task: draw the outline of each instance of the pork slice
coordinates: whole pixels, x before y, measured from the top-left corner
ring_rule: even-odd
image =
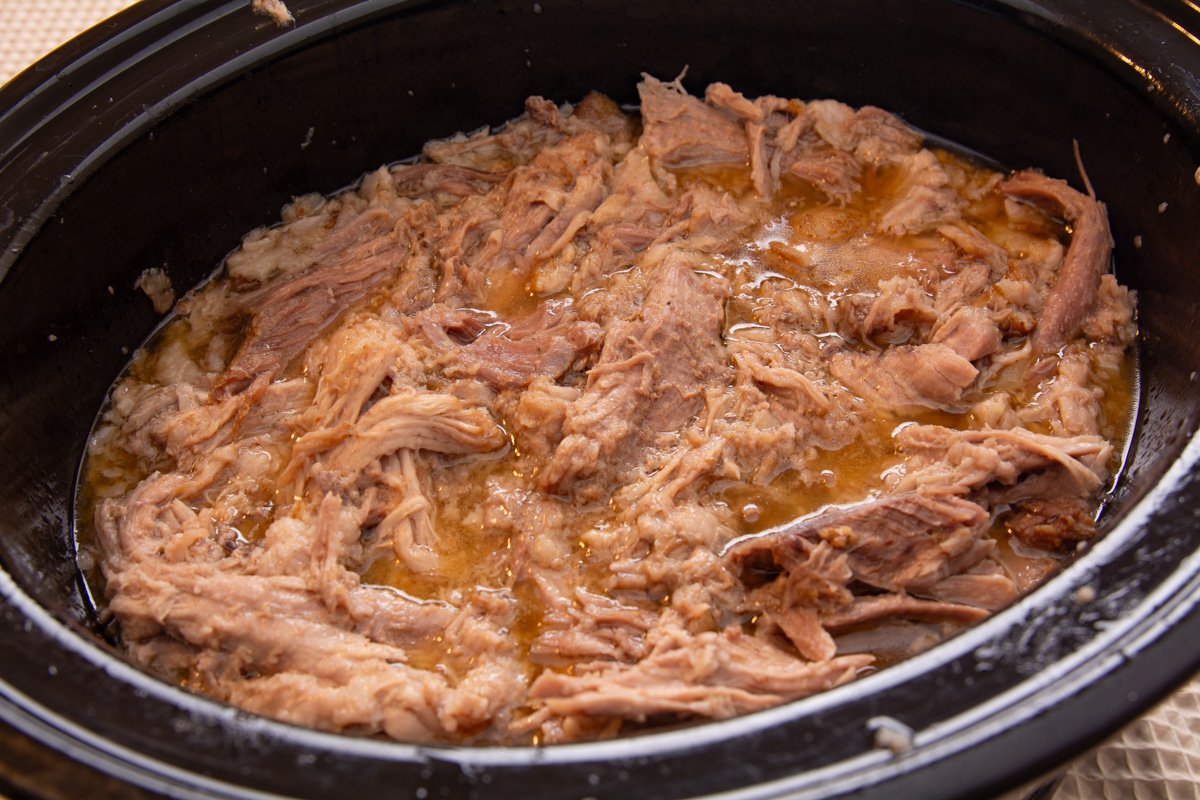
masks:
[[[971,606],[991,611],[996,611],[1009,605],[1021,595],[1016,584],[994,560],[986,559],[967,573],[948,577],[932,587],[928,593],[932,598],[953,604]]]
[[[509,182],[495,189],[492,202],[501,206],[498,214],[489,219],[490,207],[479,209],[485,234],[476,247],[445,263],[438,298],[446,301],[461,288],[467,293],[458,299],[487,306],[494,302],[504,303],[503,293],[516,284],[527,283],[534,268],[563,249],[589,220],[592,212],[608,193],[612,177],[611,144],[603,134],[588,131],[563,139],[539,151],[530,162],[515,169]]]
[[[1126,287],[1120,285],[1112,274],[1105,274],[1101,278],[1096,307],[1093,312],[1083,323],[1083,333],[1090,341],[1112,343],[1120,346],[1122,350],[1134,340],[1136,334],[1135,311],[1135,293]]]
[[[238,421],[236,436],[241,439],[271,435],[290,435],[294,419],[311,406],[314,394],[312,384],[305,378],[296,378],[290,380],[274,382],[267,386]]]
[[[765,116],[763,108],[755,102],[748,99],[741,93],[734,90],[727,84],[719,82],[708,85],[705,91],[705,102],[714,107],[724,109],[748,121],[761,122]]]
[[[364,588],[351,592],[348,630],[304,580],[293,576],[260,577],[193,565],[166,565],[159,562],[145,562],[114,576],[114,603],[134,652],[151,652],[164,634],[207,651],[207,657],[196,662],[193,674],[209,692],[265,716],[333,731],[381,732],[429,742],[491,722],[524,689],[525,679],[498,624],[504,624],[503,615],[492,622],[470,604],[461,611],[441,604],[416,602],[396,592]],[[408,666],[412,651],[441,632],[453,636],[476,661],[460,671],[456,662],[446,665],[454,685],[442,675]],[[385,636],[392,641],[374,641],[367,634]]]
[[[962,403],[964,393],[974,382],[979,373],[972,363],[942,342],[919,345],[903,345],[887,349],[880,354],[848,352],[836,353],[831,362],[831,373],[854,393],[885,407],[900,411],[917,406],[953,410]]]
[[[936,285],[934,307],[939,314],[949,315],[962,306],[971,304],[991,288],[988,265],[981,263],[974,263],[964,266],[952,275],[942,280]]]
[[[824,615],[833,614],[854,601],[848,586],[853,577],[846,554],[823,541],[814,544],[805,540],[797,540],[795,550],[786,553],[787,563],[781,576],[749,596],[748,609],[767,613],[804,658],[814,661],[828,660],[836,654],[836,645],[822,622]],[[753,573],[743,573],[743,580],[748,583],[759,577]]]
[[[396,219],[384,209],[374,208],[362,213],[338,232],[319,243],[315,264],[299,272],[289,274],[239,299],[239,306],[250,314],[250,321],[238,350],[217,383],[217,393],[234,393],[244,390],[256,378],[272,379],[346,310],[364,299],[392,276],[405,254],[391,232]]]
[[[625,113],[615,101],[602,93],[591,91],[576,105],[568,122],[580,124],[604,133],[615,145],[624,146],[633,142],[634,124],[629,114]]]
[[[550,199],[548,203],[555,213],[525,246],[524,254],[527,265],[533,267],[552,258],[566,247],[589,220],[593,212],[609,192],[613,171],[607,155],[607,141],[593,134],[568,139],[565,145],[575,145],[574,161],[564,157],[564,161],[573,173],[573,181],[561,199]]]
[[[612,717],[640,722],[660,715],[691,715],[721,719],[812,694],[847,682],[874,659],[869,656],[849,656],[816,663],[801,661],[762,641],[747,636],[737,628],[694,635],[668,623],[652,631],[653,642],[650,654],[634,665],[577,665],[574,675],[546,671],[530,685],[530,699],[556,716]]]
[[[1039,382],[1033,400],[1018,411],[1017,416],[1025,424],[1048,422],[1055,434],[1068,435],[1099,434],[1101,411],[1100,399],[1104,394],[1091,372],[1090,353],[1084,351],[1069,352],[1075,348],[1069,348],[1058,360],[1053,373]]]
[[[348,488],[377,460],[404,450],[420,450],[455,455],[489,452],[502,447],[507,441],[503,431],[485,410],[448,394],[406,389],[399,390],[375,403],[354,422],[307,431],[295,441],[289,461],[277,481],[284,497],[301,496],[312,478],[321,476],[321,488]]]
[[[283,273],[296,272],[312,266],[314,262],[331,257],[362,240],[363,234],[355,219],[367,208],[403,217],[414,204],[397,193],[386,166],[364,176],[357,190],[326,198],[318,194],[308,194],[296,198],[282,209],[280,225],[254,230],[245,237],[236,251],[230,254],[225,263],[226,273],[239,284],[262,283]],[[181,310],[196,311],[197,295],[182,301]]]
[[[856,629],[840,634],[836,639],[838,652],[844,656],[860,653],[871,653],[878,659],[894,663],[914,656],[929,649],[943,640],[944,634],[936,624],[919,623],[898,619],[883,622],[861,629]]]
[[[965,254],[986,264],[988,268],[990,281],[994,283],[1003,278],[1008,271],[1009,257],[1005,250],[982,233],[978,228],[963,220],[958,220],[937,228],[937,233],[952,242]]]
[[[446,376],[476,378],[498,390],[524,388],[536,377],[560,378],[582,358],[598,349],[603,338],[601,327],[593,322],[570,320],[524,335],[512,336],[512,332],[482,336],[453,353],[445,369]]]
[[[927,290],[914,278],[907,276],[896,276],[879,282],[877,292],[866,292],[847,295],[838,300],[838,309],[840,313],[839,332],[847,340],[868,343],[877,342],[888,345],[900,345],[912,340],[921,341],[940,316],[933,306],[933,299]]]
[[[1038,321],[1032,340],[1034,355],[1055,353],[1076,336],[1084,319],[1095,305],[1102,275],[1109,271],[1113,243],[1104,206],[1097,201],[1074,190],[1064,181],[1050,178],[1034,170],[1023,170],[999,185],[999,190],[1008,197],[1040,205],[1069,222],[1072,227],[1071,242]]]
[[[762,533],[741,537],[725,549],[724,558],[745,582],[788,572],[798,560],[806,557],[813,544],[823,541],[846,555],[848,567],[857,581],[892,592],[925,590],[949,576],[970,568],[988,555],[993,545],[984,536],[990,515],[977,504],[951,494],[929,491],[913,491],[842,507],[834,507]]]
[[[999,328],[988,313],[983,309],[974,307],[960,307],[934,329],[930,342],[944,344],[963,358],[973,362],[997,352],[1001,346],[1002,338]]]
[[[216,430],[236,414],[236,403],[207,406],[205,393],[188,383],[174,383],[163,386],[140,384],[124,384],[113,392],[112,408],[105,417],[118,425],[123,449],[147,465],[165,466],[164,459],[178,457],[178,448],[170,445],[172,439],[182,440],[191,438],[194,429]],[[180,416],[192,411],[214,419],[187,426],[188,430],[172,438],[170,429],[178,428]]]
[[[477,339],[489,326],[497,321],[495,314],[470,308],[456,308],[437,303],[407,318],[404,323],[406,331],[411,335],[420,337],[430,344],[436,351],[447,352]]]
[[[660,434],[678,431],[703,407],[702,387],[713,377],[725,374],[726,362],[721,335],[728,284],[696,275],[685,257],[673,253],[654,270],[640,312],[632,319],[616,322],[608,329],[598,363],[591,369],[583,396],[570,407],[563,427],[564,437],[541,478],[542,489],[558,493],[604,468],[621,471],[638,459],[638,448],[653,441]]]
[[[736,116],[708,105],[687,93],[676,83],[664,83],[646,74],[638,85],[643,123],[643,132],[638,145],[657,165],[672,169],[713,165],[746,165],[750,156],[744,129]]]
[[[847,446],[860,435],[865,405],[824,373],[817,341],[797,337],[785,347],[772,343],[730,339],[727,345],[735,366],[735,382],[732,389],[711,397],[708,414],[712,425],[728,443],[727,451],[736,461],[741,480],[762,486],[791,465],[804,470],[816,448],[833,451]]]
[[[798,110],[799,104],[773,96],[762,96],[752,101],[722,82],[708,85],[705,94],[706,102],[711,106],[728,111],[741,118],[748,146],[750,174],[755,190],[760,197],[769,198],[776,192],[779,176],[779,166],[772,169],[773,155],[772,151],[777,139],[776,133],[790,121],[789,113]]]
[[[520,394],[514,410],[504,414],[512,426],[512,432],[517,438],[517,446],[538,463],[545,463],[550,459],[562,438],[562,429],[571,406],[581,395],[580,389],[572,386],[560,386],[545,377],[535,377]]]
[[[186,504],[202,495],[219,491],[222,476],[238,461],[239,449],[235,443],[215,448],[196,460],[191,469],[151,473],[122,498],[108,498],[98,505],[95,518],[97,535],[104,555],[101,565],[107,577],[128,564],[150,558],[160,558],[173,551],[201,561],[218,561],[226,554],[212,533]],[[180,539],[184,540],[183,547],[173,546]]]
[[[986,496],[994,502],[1012,503],[1032,498],[1089,497],[1100,488],[1112,452],[1111,445],[1099,436],[1089,435],[1063,437],[1038,434],[1019,428],[1007,430],[957,430],[931,425],[913,425],[902,428],[896,436],[897,446],[910,456],[899,469],[888,476],[892,491],[905,492],[924,487],[948,488],[962,492],[985,491]]]
[[[988,611],[975,606],[939,601],[924,600],[903,594],[882,594],[855,598],[851,604],[834,612],[821,615],[821,623],[832,633],[836,634],[855,626],[870,624],[897,618],[929,622],[942,622],[962,626],[972,624],[989,616]]]
[[[815,380],[789,364],[778,345],[760,342],[731,340],[727,345],[735,364],[738,379],[744,382],[751,382],[766,389],[775,395],[786,397],[790,404],[800,409],[802,413],[820,413],[830,411],[832,403],[822,387]]]
[[[713,437],[701,444],[689,444],[674,453],[666,463],[633,490],[641,496],[633,509],[634,515],[656,509],[665,510],[674,505],[678,496],[714,469],[725,453],[726,441],[721,437]],[[626,499],[630,495],[623,495],[622,500]]]
[[[896,116],[876,107],[866,106],[856,111],[843,103],[831,100],[816,100],[807,104],[806,108],[813,118],[813,126],[820,137],[834,147],[855,155],[864,162],[880,165],[919,151],[923,139]]]
[[[921,150],[897,159],[903,172],[897,199],[882,212],[879,221],[879,228],[887,234],[900,235],[919,233],[960,218],[964,202],[952,184],[949,176],[931,150]]]
[[[314,349],[313,358],[317,361],[307,373],[319,376],[312,407],[304,412],[303,420],[308,429],[327,428],[354,422],[371,399],[380,388],[407,346],[403,332],[397,325],[375,318],[368,318],[343,325],[331,335],[320,350]]]
[[[383,483],[387,488],[383,507],[377,513],[379,520],[375,534],[375,541],[379,547],[389,547],[393,555],[415,572],[428,574],[435,572],[438,566],[438,559],[434,549],[436,534],[433,525],[433,507],[418,470],[417,456],[411,449],[401,449],[397,453],[384,456],[380,461]]]
[[[369,586],[354,589],[347,613],[356,621],[348,631],[334,624],[336,615],[311,588],[311,582],[303,576],[237,574],[211,564],[170,564],[148,558],[110,576],[110,603],[122,622],[123,637],[135,641],[166,632],[198,646],[210,646],[217,651],[239,651],[243,660],[263,671],[308,668],[325,659],[407,661],[405,649],[447,628],[457,611],[446,604],[415,601],[400,594]],[[271,618],[277,625],[254,624],[253,619]]]
[[[595,209],[581,233],[586,243],[581,255],[572,263],[554,271],[540,270],[534,273],[532,289],[543,294],[553,294],[569,286],[576,297],[614,271],[632,264],[636,257],[660,237],[676,201],[664,193],[653,176],[648,158],[641,149],[634,148],[614,168],[611,191]]]

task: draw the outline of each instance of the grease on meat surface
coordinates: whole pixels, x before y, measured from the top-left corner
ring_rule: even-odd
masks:
[[[1108,274],[1111,240],[1101,204],[1032,170],[1006,177],[939,149],[881,109],[743,95],[715,83],[701,100],[647,76],[641,85],[641,125],[598,94],[571,108],[532,97],[523,116],[498,130],[428,143],[420,161],[377,170],[350,193],[297,198],[279,226],[250,233],[215,282],[184,299],[173,322],[118,385],[92,443],[88,471],[104,590],[131,658],[143,667],[246,709],[301,725],[415,741],[542,743],[593,739],[676,719],[729,717],[819,692],[923,649],[1002,608],[1051,573],[1077,541],[1087,539],[1130,414],[1134,298]]]

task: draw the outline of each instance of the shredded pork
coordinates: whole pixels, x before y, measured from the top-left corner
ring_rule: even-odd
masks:
[[[258,714],[324,729],[431,742],[559,742],[600,738],[654,723],[742,714],[823,691],[925,648],[1002,608],[1053,571],[1075,544],[1094,535],[1097,500],[1112,474],[1128,413],[1134,297],[1108,274],[1111,242],[1102,204],[1031,169],[1005,177],[925,143],[897,117],[876,108],[743,95],[721,83],[697,97],[649,76],[640,84],[641,124],[599,94],[570,107],[531,97],[523,115],[499,129],[428,143],[420,161],[379,169],[346,194],[296,198],[278,226],[249,233],[219,280],[183,298],[175,320],[118,385],[91,445],[89,476],[103,589],[131,659],[145,668]]]

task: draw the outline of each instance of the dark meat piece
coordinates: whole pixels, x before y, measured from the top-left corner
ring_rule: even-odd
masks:
[[[851,390],[869,400],[897,410],[920,406],[953,410],[961,403],[964,391],[974,383],[979,371],[965,358],[945,344],[933,343],[916,346],[906,345],[889,348],[880,354],[845,352],[833,357],[832,373]]]
[[[240,308],[252,314],[244,339],[218,384],[219,391],[240,392],[258,377],[273,378],[349,307],[356,304],[391,277],[404,255],[391,231],[396,219],[384,209],[369,209],[321,242],[314,265],[297,273],[283,277],[239,299]]]
[[[1075,337],[1084,318],[1095,304],[1101,277],[1109,268],[1113,243],[1104,206],[1095,200],[1074,190],[1065,181],[1049,178],[1034,170],[1025,170],[1017,173],[1000,186],[1000,191],[1012,198],[1038,204],[1072,224],[1072,239],[1058,276],[1046,301],[1033,337],[1034,356],[1056,352]]]
[[[993,545],[983,537],[990,516],[981,506],[951,494],[917,491],[829,510],[762,533],[747,536],[735,541],[725,552],[725,558],[744,580],[753,581],[755,573],[775,574],[789,571],[801,559],[806,560],[812,543],[823,541],[846,554],[847,563],[856,580],[887,591],[926,590],[948,576],[962,572],[986,557]]]
[[[1089,503],[1078,497],[1055,498],[1027,500],[1017,504],[1015,513],[1009,519],[1007,524],[1010,532],[1026,545],[1044,550],[1053,551],[1059,550],[1069,543],[1089,540],[1095,536],[1096,530]]]

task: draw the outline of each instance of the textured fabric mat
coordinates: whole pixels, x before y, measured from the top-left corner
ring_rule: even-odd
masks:
[[[1200,800],[1200,677],[1177,692],[1164,703],[1119,732],[1101,746],[1077,759],[1068,767],[1052,800]],[[73,36],[134,3],[129,0],[0,0],[0,84]]]
[[[0,84],[5,82],[24,68],[72,37],[132,4],[131,0],[0,0]]]

